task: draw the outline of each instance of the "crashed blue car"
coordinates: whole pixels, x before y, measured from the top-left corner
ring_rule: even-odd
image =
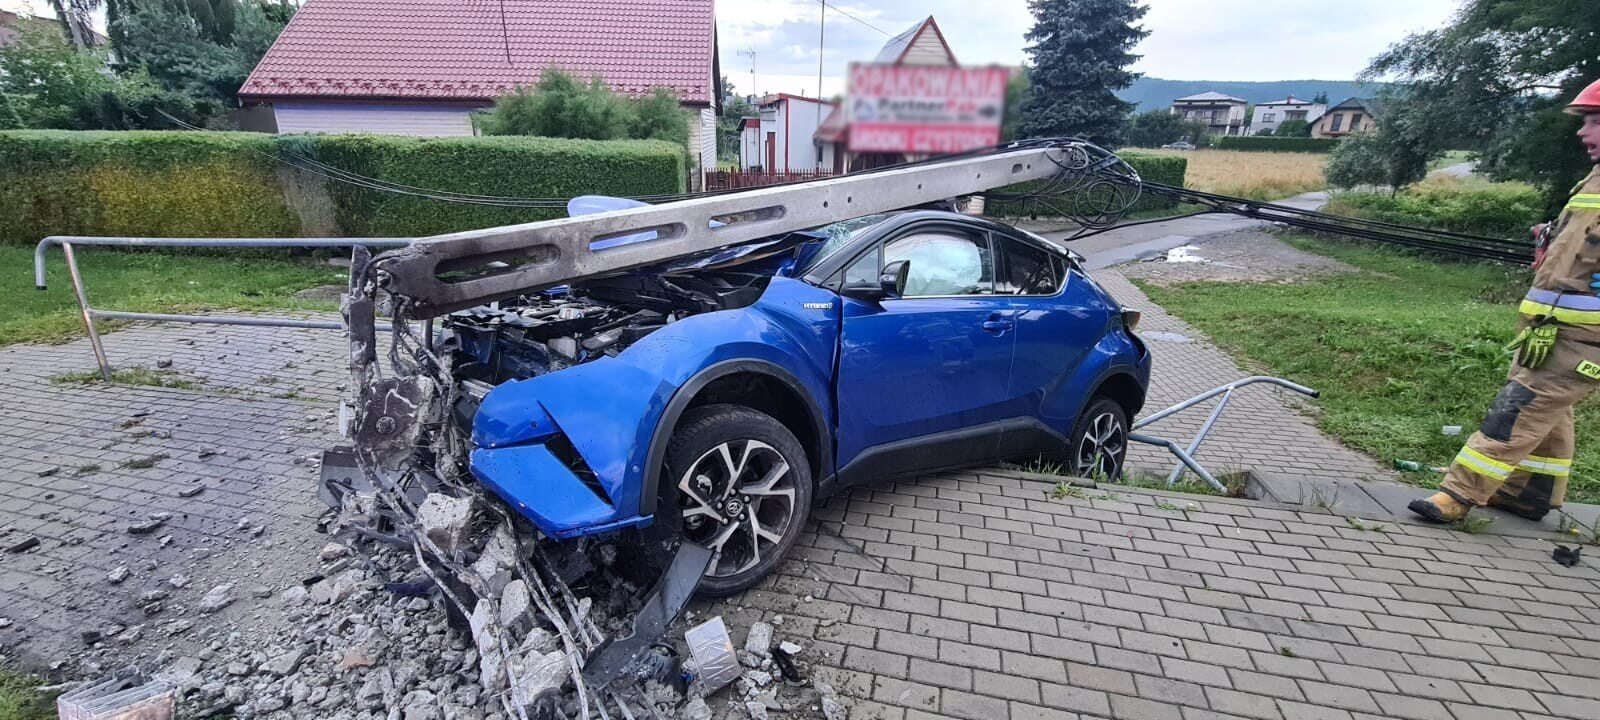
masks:
[[[437,352],[448,359],[455,388],[449,417],[462,430],[470,474],[549,537],[566,540],[648,526],[669,512],[684,538],[714,552],[698,592],[715,597],[749,588],[771,570],[801,534],[814,501],[841,488],[940,470],[1045,456],[1082,475],[1117,477],[1127,449],[1129,420],[1145,403],[1150,354],[1133,332],[1139,314],[1121,308],[1084,270],[1077,255],[1026,231],[953,212],[914,210],[866,217],[450,314],[442,319]],[[616,203],[588,199],[575,212],[614,210]]]

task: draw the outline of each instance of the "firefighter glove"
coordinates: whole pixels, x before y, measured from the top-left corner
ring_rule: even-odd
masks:
[[[1506,349],[1519,351],[1517,361],[1520,366],[1530,369],[1536,369],[1544,363],[1556,341],[1558,327],[1552,323],[1527,327],[1508,345]]]

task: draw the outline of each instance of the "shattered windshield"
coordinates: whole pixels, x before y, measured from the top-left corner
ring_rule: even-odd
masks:
[[[890,214],[885,213],[864,216],[843,221],[818,228],[814,232],[828,236],[807,266],[807,270],[815,266],[863,233],[890,217]]]

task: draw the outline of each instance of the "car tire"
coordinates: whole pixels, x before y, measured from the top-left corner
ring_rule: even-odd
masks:
[[[1070,475],[1098,480],[1117,481],[1121,476],[1128,447],[1129,424],[1127,411],[1121,404],[1106,396],[1096,396],[1088,404],[1078,418],[1069,436],[1065,450],[1067,471]]]
[[[708,546],[716,553],[696,592],[703,597],[721,597],[745,591],[760,582],[788,552],[805,528],[814,492],[812,475],[804,450],[793,434],[773,417],[743,406],[721,404],[692,408],[680,422],[668,446],[663,473],[663,490],[675,497],[684,539]]]

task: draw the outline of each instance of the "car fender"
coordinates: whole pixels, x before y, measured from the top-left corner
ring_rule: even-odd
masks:
[[[762,299],[749,307],[698,314],[667,325],[618,354],[494,388],[484,400],[473,436],[478,447],[496,447],[496,438],[480,431],[489,427],[513,427],[524,416],[528,421],[546,416],[590,468],[614,511],[605,526],[638,522],[653,515],[659,470],[672,429],[698,391],[714,380],[734,372],[758,372],[777,380],[803,398],[821,444],[820,453],[824,466],[831,464],[831,374],[836,340],[837,306],[830,312],[806,308],[836,300],[830,292],[793,280],[775,277]]]
[[[1073,372],[1063,378],[1063,387],[1076,389],[1072,392],[1057,392],[1047,394],[1046,406],[1041,409],[1042,418],[1064,436],[1069,434],[1078,417],[1099,390],[1117,376],[1126,376],[1135,382],[1138,387],[1147,389],[1150,369],[1150,357],[1140,344],[1123,331],[1117,330],[1105,334]]]

